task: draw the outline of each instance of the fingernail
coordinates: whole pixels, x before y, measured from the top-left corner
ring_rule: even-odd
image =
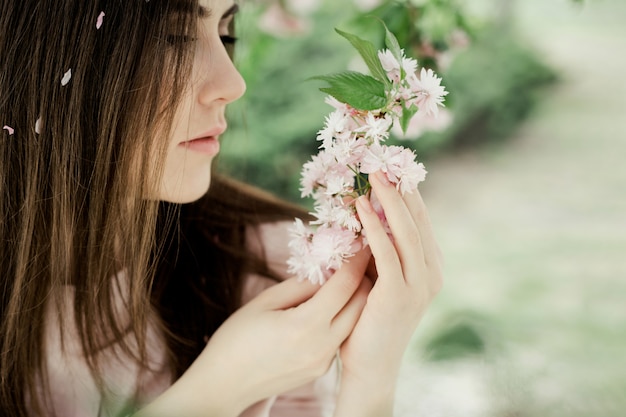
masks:
[[[364,195],[365,196],[358,197],[357,202],[361,208],[363,210],[367,213],[374,213],[374,210],[368,197]]]
[[[392,184],[387,177],[382,171],[377,171],[374,175],[381,184],[387,186],[392,186]]]

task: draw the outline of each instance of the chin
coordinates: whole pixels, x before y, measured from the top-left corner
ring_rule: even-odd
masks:
[[[197,176],[190,180],[181,181],[174,185],[175,186],[164,184],[164,185],[159,193],[158,198],[159,200],[171,203],[180,204],[185,204],[194,202],[205,196],[209,189],[211,181],[210,174],[208,177],[200,178]]]
[[[197,201],[203,197],[208,192],[208,188],[202,192],[192,193],[181,194],[176,196],[165,196],[164,198],[160,198],[161,201],[178,204],[188,204]]]

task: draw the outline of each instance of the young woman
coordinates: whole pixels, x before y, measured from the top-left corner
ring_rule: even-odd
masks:
[[[214,174],[213,165],[225,127],[224,108],[243,94],[246,86],[229,57],[234,42],[232,24],[237,7],[233,0],[0,0],[0,143],[0,409],[5,416],[136,416],[141,417],[256,416],[391,416],[395,383],[402,355],[422,314],[441,285],[440,258],[419,192],[401,197],[382,175],[373,175],[371,183],[387,214],[394,238],[390,240],[366,198],[356,204],[372,248],[357,254],[321,288],[286,276],[285,267],[288,222],[303,212],[257,191]],[[341,362],[341,379],[335,377],[337,352]]]

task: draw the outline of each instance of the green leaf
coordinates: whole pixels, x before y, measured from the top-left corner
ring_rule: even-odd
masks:
[[[384,108],[388,103],[384,84],[371,76],[351,71],[347,71],[341,73],[329,75],[312,77],[311,79],[326,81],[331,86],[322,88],[320,90],[332,96],[338,100],[351,106],[355,109],[369,111]]]
[[[411,120],[415,115],[418,111],[418,107],[414,105],[413,105],[409,107],[403,106],[403,108],[402,115],[400,121],[403,134],[406,134],[407,129],[409,124]]]
[[[399,63],[402,63],[402,50],[396,37],[388,28],[386,24],[381,20],[386,32],[385,39],[385,44],[387,48],[388,48]]]
[[[357,50],[365,62],[374,78],[382,82],[386,85],[390,84],[385,71],[382,66],[375,46],[369,41],[362,39],[355,35],[335,29],[335,31],[350,42]]]

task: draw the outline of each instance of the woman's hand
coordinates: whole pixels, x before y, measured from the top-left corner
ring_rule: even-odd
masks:
[[[363,251],[350,260],[321,287],[292,278],[267,289],[231,316],[215,333],[200,356],[177,382],[140,416],[154,416],[182,415],[192,417],[197,415],[236,416],[252,404],[258,401],[306,384],[327,372],[341,345],[353,329],[365,304],[369,288],[367,279],[363,279],[370,256],[369,251]]]
[[[361,415],[390,416],[397,377],[404,352],[423,314],[442,285],[441,259],[440,252],[434,238],[426,208],[417,190],[402,197],[380,172],[370,176],[372,188],[383,208],[394,239],[389,238],[379,218],[366,196],[357,200],[357,210],[374,257],[377,276],[361,316],[352,333],[340,349],[343,368],[342,382],[336,416]]]

